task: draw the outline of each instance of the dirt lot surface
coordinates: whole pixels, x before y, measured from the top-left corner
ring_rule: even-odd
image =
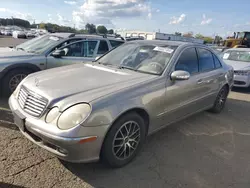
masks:
[[[119,169],[110,169],[99,163],[93,164],[75,164],[63,162],[59,160],[47,152],[33,144],[21,135],[12,122],[12,117],[10,112],[5,108],[8,108],[7,101],[2,99],[0,104],[0,187],[17,187],[45,188],[58,187],[79,188],[87,187],[112,188],[176,188],[250,188],[250,149],[249,145],[250,141],[250,90],[242,89],[238,89],[231,92],[225,109],[222,113],[217,115],[206,112],[203,112],[170,126],[155,134],[149,137],[142,151],[139,155],[131,164]]]
[[[0,47],[2,47],[15,46],[28,40],[29,39],[14,39],[16,38],[1,36],[0,34]]]

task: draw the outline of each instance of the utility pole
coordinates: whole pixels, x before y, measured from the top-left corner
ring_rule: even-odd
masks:
[[[13,16],[11,17],[13,22],[13,27],[14,25],[14,20]]]

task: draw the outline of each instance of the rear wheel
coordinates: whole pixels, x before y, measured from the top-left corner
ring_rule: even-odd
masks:
[[[117,121],[114,124],[108,133],[103,145],[101,156],[104,162],[110,166],[116,168],[122,167],[130,162],[137,154],[141,148],[145,140],[146,136],[146,129],[144,121],[141,116],[135,113],[130,113],[123,116]]]
[[[3,79],[2,88],[3,92],[3,96],[6,97],[10,96],[14,91],[18,85],[27,75],[31,73],[31,71],[27,69],[14,69],[7,73]]]
[[[214,106],[208,111],[215,113],[219,113],[224,109],[228,94],[229,91],[227,86],[224,86],[220,91],[218,94],[214,103]]]

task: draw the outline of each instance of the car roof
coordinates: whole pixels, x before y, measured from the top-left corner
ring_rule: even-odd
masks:
[[[51,33],[48,35],[55,36],[63,38],[68,38],[75,35],[74,33]]]
[[[133,40],[135,41],[130,41],[126,43],[133,43],[146,44],[161,45],[169,45],[176,46],[191,45],[197,45],[201,46],[201,45],[206,47],[205,45],[201,44],[188,42],[178,41],[161,40],[160,40]]]
[[[244,51],[242,52],[246,51],[244,52],[250,52],[250,48],[231,48],[226,51]]]
[[[64,39],[71,38],[80,38],[78,37],[83,38],[92,38],[97,39],[110,40],[123,41],[125,41],[120,38],[110,37],[111,36],[104,37],[103,35],[93,34],[82,34],[66,33],[51,33],[48,35],[64,38]]]
[[[73,37],[91,38],[100,39],[109,40],[124,41],[122,39],[113,37],[108,37],[110,36],[105,37],[102,35],[100,35],[96,34],[98,35],[92,34],[94,35],[88,34],[78,34]]]

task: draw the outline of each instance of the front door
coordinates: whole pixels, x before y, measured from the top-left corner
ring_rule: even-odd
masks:
[[[178,70],[182,70],[186,71],[190,73],[190,77],[188,80],[178,81],[173,81],[169,78],[167,82],[166,91],[164,117],[165,124],[168,124],[180,118],[182,118],[203,108],[204,107],[200,100],[204,94],[203,88],[201,84],[201,76],[199,72],[199,66],[197,54],[196,49],[193,47],[189,48],[186,48],[181,54],[172,71]]]
[[[52,68],[69,65],[86,62],[89,62],[95,60],[96,54],[97,52],[97,48],[99,41],[92,40],[86,41],[80,41],[73,43],[70,44],[59,49],[65,51],[65,56],[59,57],[54,57],[50,55],[47,56],[47,69]]]

